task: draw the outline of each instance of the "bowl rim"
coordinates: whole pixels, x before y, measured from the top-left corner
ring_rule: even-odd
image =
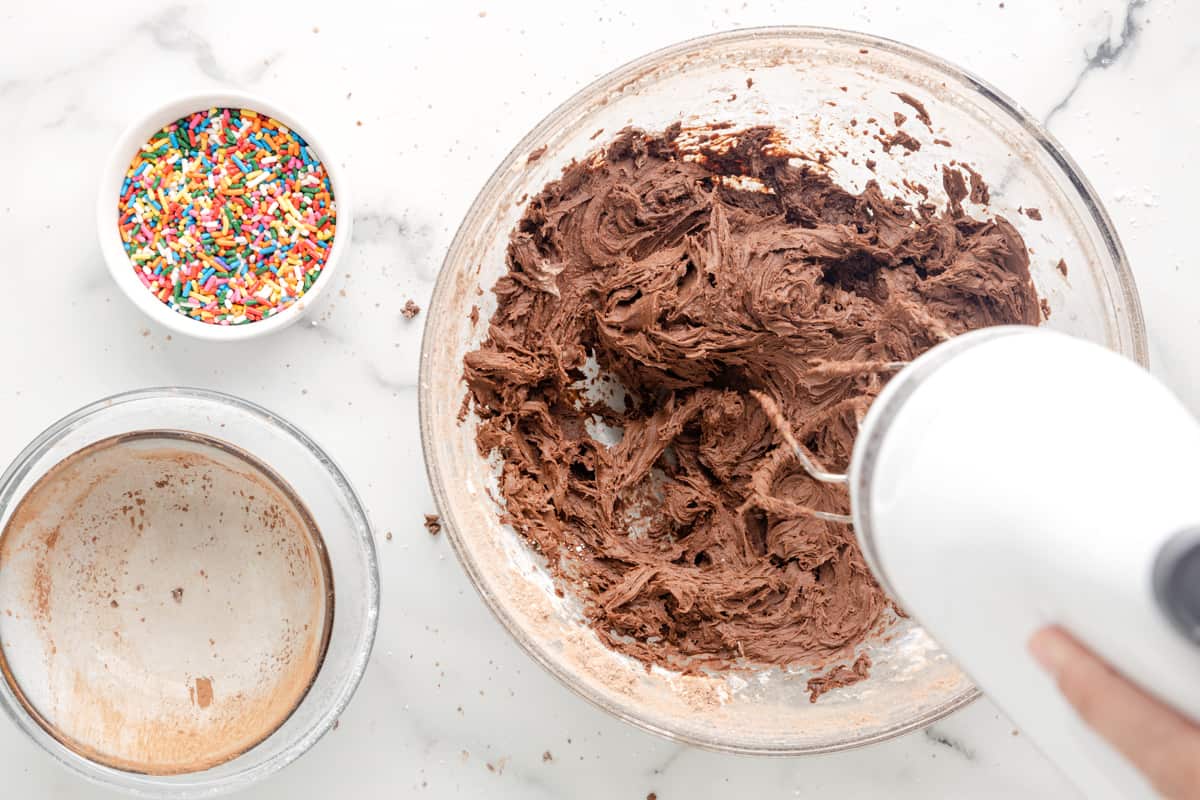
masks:
[[[1072,157],[1041,123],[1009,96],[972,73],[919,48],[888,38],[839,28],[794,25],[746,27],[691,38],[658,49],[623,64],[585,85],[556,107],[519,141],[490,175],[466,213],[444,257],[430,301],[431,309],[452,283],[450,266],[457,260],[472,227],[497,192],[502,177],[560,126],[585,98],[601,95],[626,83],[647,67],[709,47],[770,38],[786,38],[802,41],[820,38],[854,46],[873,48],[906,59],[957,80],[989,101],[991,106],[1019,123],[1035,144],[1058,165],[1086,207],[1113,262],[1119,298],[1127,318],[1133,360],[1145,367],[1150,366],[1145,325],[1135,281],[1116,229],[1093,188]],[[610,703],[605,696],[578,681],[532,641],[498,598],[490,593],[468,545],[456,527],[444,486],[445,476],[434,455],[432,383],[428,372],[435,347],[427,322],[422,340],[418,400],[422,445],[428,480],[451,545],[477,593],[523,651],[569,690],[601,710],[652,734],[712,751],[765,756],[817,755],[850,750],[892,739],[923,728],[972,703],[983,694],[974,685],[927,713],[875,733],[833,744],[809,746],[770,746],[746,745],[711,739],[663,727]]]
[[[163,776],[146,775],[125,771],[86,759],[57,740],[36,720],[2,677],[0,677],[0,710],[57,762],[92,783],[146,798],[208,798],[250,786],[283,769],[309,751],[332,728],[358,690],[370,661],[377,634],[381,595],[378,553],[370,520],[363,503],[345,473],[320,445],[294,424],[258,404],[224,392],[186,386],[160,386],[122,392],[96,400],[52,422],[24,447],[0,474],[0,511],[12,503],[18,485],[30,472],[35,461],[80,424],[115,407],[128,403],[149,400],[168,401],[185,398],[236,408],[284,432],[312,454],[326,471],[356,520],[354,535],[366,563],[366,596],[361,624],[363,641],[348,672],[340,677],[340,686],[331,703],[288,747],[266,760],[231,774],[205,779],[202,772]]]
[[[217,90],[174,95],[145,112],[125,129],[112,146],[98,185],[96,220],[99,245],[110,274],[127,297],[147,316],[174,332],[199,339],[213,341],[240,341],[270,334],[294,324],[311,308],[331,283],[340,261],[350,242],[352,231],[351,193],[343,170],[324,139],[318,139],[298,117],[269,99],[241,91]],[[306,292],[289,307],[267,319],[241,325],[219,325],[202,322],[172,310],[149,292],[136,276],[122,243],[116,223],[120,188],[135,152],[156,131],[185,115],[214,107],[247,108],[272,117],[298,133],[312,146],[328,174],[338,216],[333,243],[320,276]]]

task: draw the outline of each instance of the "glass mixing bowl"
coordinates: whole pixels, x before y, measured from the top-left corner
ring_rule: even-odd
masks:
[[[45,474],[66,457],[100,441],[137,431],[172,431],[196,434],[230,444],[266,463],[303,501],[321,534],[333,588],[335,606],[323,661],[306,693],[287,719],[257,744],[232,759],[201,771],[170,775],[141,774],[114,768],[87,758],[63,742],[25,698],[0,673],[0,708],[30,737],[58,761],[90,781],[139,797],[175,800],[209,798],[251,786],[283,768],[308,751],[334,724],[352,697],[364,673],[373,646],[379,614],[379,573],[374,541],[367,515],[348,479],[326,453],[303,432],[274,413],[229,395],[201,389],[170,387],[132,391],[97,401],[57,421],[26,447],[0,477],[0,533],[24,496]],[[36,663],[36,655],[0,649],[0,668],[5,667],[5,653],[26,663]],[[5,649],[29,641],[25,639],[4,640]],[[126,665],[126,674],[136,674],[136,665]],[[232,601],[251,602],[250,598],[234,596]],[[86,628],[90,620],[77,621]]]
[[[578,600],[557,597],[543,563],[499,518],[494,490],[496,469],[475,450],[475,418],[457,419],[464,395],[462,357],[482,340],[496,302],[488,290],[505,271],[505,248],[526,196],[533,196],[571,160],[586,156],[627,124],[658,131],[678,120],[688,127],[726,120],[739,127],[770,123],[783,131],[800,152],[824,152],[837,182],[858,192],[873,177],[886,192],[916,201],[915,182],[929,187],[931,201],[946,204],[939,167],[953,159],[973,165],[991,184],[988,205],[966,204],[973,217],[1005,216],[1020,230],[1030,248],[1034,281],[1051,312],[1046,325],[1105,345],[1145,364],[1145,335],[1138,298],[1117,234],[1089,184],[1057,143],[1010,99],[962,70],[908,46],[859,34],[811,28],[775,28],[740,31],[699,38],[655,52],[594,82],[550,114],[516,146],[480,192],[451,245],[435,289],[422,345],[420,413],[427,469],[447,533],[468,574],[492,610],[529,654],[573,690],[612,714],[661,735],[716,749],[763,754],[820,753],[880,741],[930,723],[973,700],[979,692],[942,649],[912,620],[899,619],[865,645],[874,665],[869,679],[810,702],[805,684],[813,671],[802,668],[689,676],[645,666],[606,648],[582,621]],[[924,142],[916,153],[895,146],[887,154],[869,131],[895,130],[893,111],[909,117],[902,129]],[[933,125],[929,131],[894,93],[908,93],[926,106]],[[470,321],[472,305],[479,308],[479,324]]]

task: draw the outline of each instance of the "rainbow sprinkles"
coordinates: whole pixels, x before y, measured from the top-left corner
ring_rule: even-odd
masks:
[[[301,136],[278,121],[249,109],[209,108],[182,118],[158,130],[134,157],[120,189],[118,224],[122,242],[135,273],[148,291],[173,310],[207,324],[238,325],[266,319],[295,304],[319,278],[331,250],[336,229],[336,208],[330,180],[324,165]]]

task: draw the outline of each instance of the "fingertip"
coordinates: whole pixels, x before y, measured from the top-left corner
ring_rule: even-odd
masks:
[[[1134,764],[1167,797],[1200,799],[1195,793],[1196,753],[1200,751],[1200,729],[1127,678],[1058,626],[1049,626],[1036,632],[1026,643],[1030,654],[1052,677],[1064,698],[1075,710],[1081,719]]]
[[[1057,626],[1048,626],[1037,631],[1028,641],[1027,648],[1033,657],[1044,670],[1056,677],[1060,675],[1070,658],[1072,650],[1072,643],[1069,637]]]

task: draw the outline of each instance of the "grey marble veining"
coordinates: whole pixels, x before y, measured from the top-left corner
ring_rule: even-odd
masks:
[[[1065,96],[1054,105],[1042,119],[1044,125],[1049,126],[1056,115],[1064,110],[1073,98],[1085,79],[1096,70],[1109,69],[1129,49],[1133,47],[1136,39],[1142,28],[1139,16],[1150,0],[1129,0],[1117,36],[1107,36],[1086,54],[1086,61]]]

